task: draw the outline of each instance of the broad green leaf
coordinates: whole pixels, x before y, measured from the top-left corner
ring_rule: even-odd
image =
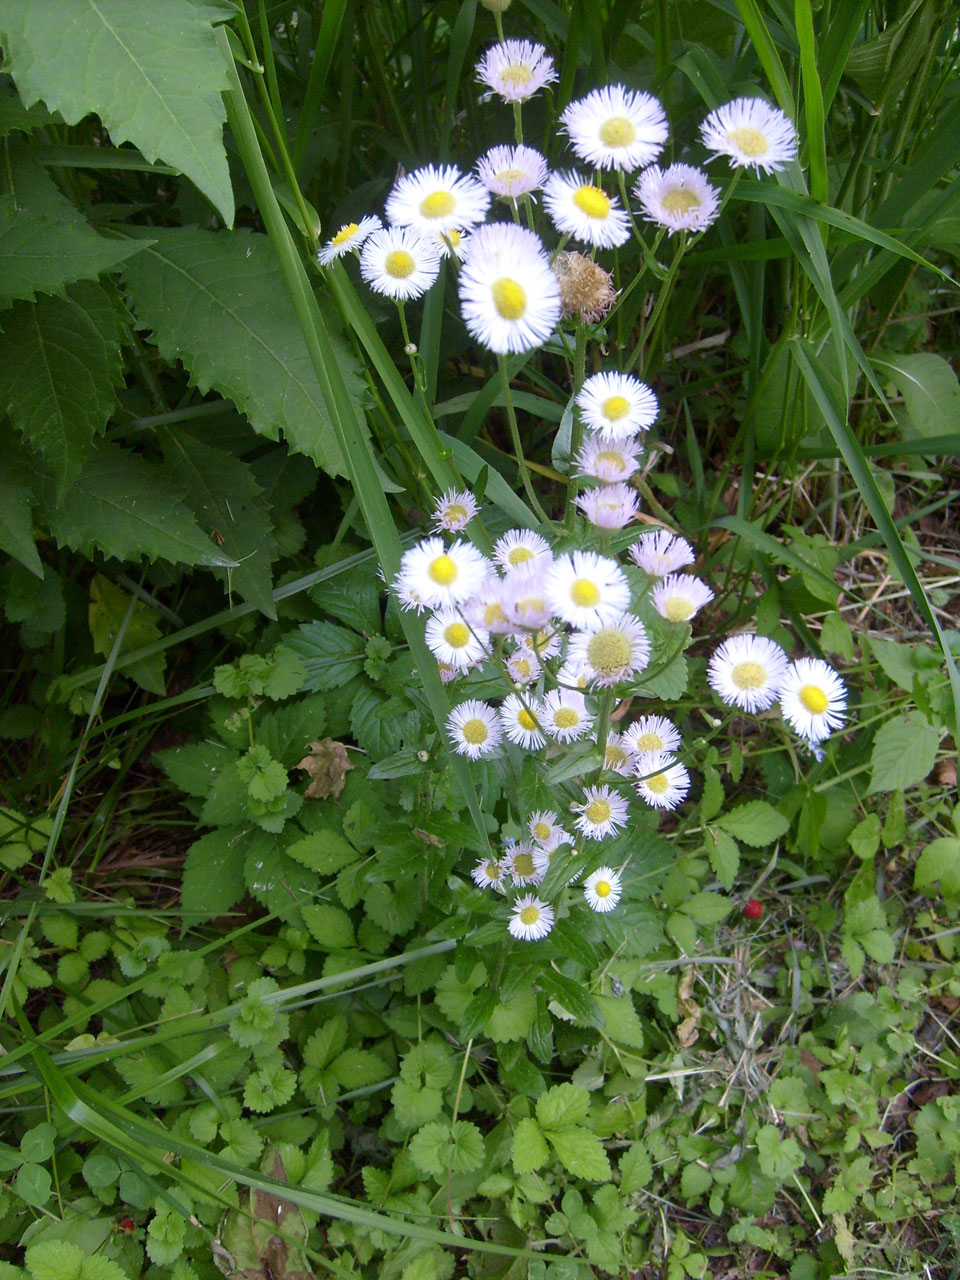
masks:
[[[358,860],[359,855],[356,849],[338,833],[332,830],[321,830],[297,840],[286,848],[287,854],[299,863],[315,871],[322,876],[331,875]]]
[[[9,85],[5,82],[0,88],[0,139],[13,132],[28,133],[55,121],[56,117],[37,104],[30,108],[26,108]]]
[[[184,867],[181,891],[181,912],[186,922],[195,925],[227,913],[242,898],[245,891],[244,862],[249,845],[242,829],[222,827],[208,833],[195,842],[188,851]]]
[[[903,790],[924,780],[934,767],[939,741],[939,732],[916,710],[895,717],[880,727],[875,736],[871,756],[871,775],[869,793]]]
[[[285,638],[285,643],[302,657],[307,671],[307,688],[313,690],[329,690],[343,685],[362,672],[365,658],[365,643],[362,637],[335,624],[322,621],[303,625]]]
[[[642,1142],[637,1141],[630,1146],[621,1158],[619,1166],[620,1180],[620,1190],[623,1195],[629,1195],[645,1187],[652,1177],[652,1162],[649,1154]]]
[[[944,894],[951,896],[960,895],[960,839],[953,837],[939,837],[930,842],[921,852],[915,866],[914,883],[916,889],[925,891],[932,883],[939,882]]]
[[[20,485],[0,480],[0,550],[5,551],[41,580],[44,576],[44,570],[33,537],[33,525],[31,496],[28,489]]]
[[[756,1140],[760,1166],[763,1173],[777,1182],[785,1182],[795,1170],[803,1164],[803,1153],[798,1143],[792,1138],[783,1138],[775,1125],[763,1125],[758,1133]]]
[[[121,381],[120,320],[103,288],[93,283],[73,286],[68,297],[43,296],[35,302],[18,302],[4,318],[4,328],[0,336],[0,406],[29,443],[51,466],[59,498],[78,475],[96,436],[102,432],[115,405],[115,389]]]
[[[706,924],[716,923],[725,918],[732,909],[732,902],[721,895],[707,891],[703,891],[694,895],[683,903],[679,904],[678,910],[684,913],[699,923]]]
[[[512,1161],[514,1169],[517,1174],[529,1173],[541,1167],[549,1157],[549,1148],[536,1120],[528,1116],[519,1120],[514,1132]]]
[[[40,483],[40,494],[48,528],[60,544],[89,555],[98,549],[108,556],[124,560],[163,558],[173,563],[225,566],[232,563],[201,531],[193,516],[158,466],[109,444],[100,444],[84,465],[78,477],[58,505],[55,499],[53,479]]]
[[[589,1110],[590,1100],[587,1090],[570,1082],[549,1088],[537,1101],[536,1106],[537,1120],[544,1129],[552,1129],[581,1124],[586,1118]]]
[[[224,767],[236,759],[235,752],[224,745],[209,741],[201,741],[161,750],[155,754],[154,758],[176,787],[190,795],[204,799],[209,793],[217,777]]]
[[[327,904],[303,905],[302,912],[308,928],[321,949],[332,952],[347,950],[356,945],[353,925],[350,917],[343,909]]]
[[[385,1079],[391,1075],[390,1068],[375,1052],[358,1047],[344,1049],[329,1065],[329,1069],[339,1082],[346,1089],[361,1088]]]
[[[730,834],[722,830],[708,830],[706,844],[711,868],[724,888],[728,892],[732,889],[740,864],[740,854],[738,845]]]
[[[692,1203],[699,1199],[709,1190],[713,1183],[713,1179],[710,1170],[694,1162],[686,1164],[681,1175],[681,1195],[685,1202]]]
[[[277,555],[276,544],[264,504],[260,501],[261,491],[247,464],[228,451],[206,445],[184,430],[168,428],[158,433],[166,467],[202,527],[230,559],[237,562],[236,568],[215,571],[227,586],[270,618],[277,618],[273,599],[271,566]]]
[[[547,1131],[546,1136],[560,1162],[573,1176],[594,1181],[606,1181],[612,1176],[608,1158],[599,1138],[589,1130],[581,1127],[572,1127],[564,1129]]]
[[[604,1018],[608,1038],[618,1044],[642,1050],[644,1044],[644,1037],[639,1017],[629,993],[619,997],[609,996],[595,996],[594,998]]]
[[[162,22],[153,8],[139,0],[46,0],[39,6],[32,0],[0,0],[0,26],[6,58],[5,70],[12,75],[27,108],[40,100],[71,124],[96,111],[116,144],[131,141],[151,162],[159,158],[180,169],[214,203],[228,225],[233,224],[234,204],[222,134],[225,111],[220,92],[227,87],[226,69],[216,45],[212,24],[222,13],[189,0],[164,0]]]
[[[954,432],[960,429],[960,383],[952,367],[943,357],[932,352],[919,352],[914,354],[888,356],[882,359],[873,357],[873,364],[893,382],[902,396],[912,424],[923,437]]]
[[[765,801],[749,801],[716,819],[716,825],[743,843],[756,847],[766,845],[783,836],[789,828],[789,820]]]
[[[20,1148],[25,1161],[42,1162],[50,1158],[54,1151],[56,1135],[56,1127],[50,1122],[43,1122],[28,1129],[21,1139]]]
[[[46,1240],[31,1246],[26,1251],[25,1262],[33,1280],[77,1280],[81,1275],[86,1256],[81,1248],[72,1242],[60,1240]]]
[[[90,603],[88,611],[88,620],[95,652],[104,656],[109,655],[126,617],[131,601],[128,593],[116,587],[104,575],[96,574],[90,585]],[[150,644],[163,636],[153,612],[143,601],[136,600],[124,633],[120,653],[128,652]],[[128,664],[124,671],[141,687],[160,696],[166,692],[163,676],[167,658],[162,651],[150,657]]]
[[[52,1186],[52,1176],[45,1166],[31,1162],[26,1162],[19,1168],[13,1186],[17,1195],[28,1204],[39,1207],[45,1204],[51,1194]]]
[[[245,230],[218,233],[194,229],[157,229],[152,235],[156,242],[134,260],[125,276],[140,324],[153,330],[153,338],[166,360],[180,359],[202,392],[212,388],[233,400],[259,434],[277,440],[281,429],[293,450],[307,455],[330,474],[343,474],[344,466],[322,390],[268,237]],[[333,347],[355,411],[361,390],[355,359],[340,342]]]
[[[405,699],[397,697],[383,698],[378,691],[371,687],[361,690],[355,697],[350,716],[351,729],[358,744],[376,760],[392,754],[400,748],[405,735],[409,737],[408,728],[412,708]]]
[[[457,1120],[451,1126],[441,1122],[431,1122],[420,1129],[410,1142],[410,1155],[415,1164],[426,1173],[437,1175],[447,1172],[459,1173],[470,1172],[480,1167],[484,1159],[484,1145],[480,1130],[470,1122]]]
[[[2,195],[0,199],[0,307],[6,308],[15,300],[33,301],[38,295],[61,294],[66,285],[83,280],[93,280],[102,272],[112,270],[144,248],[144,241],[126,241],[102,237],[78,214],[76,220],[62,221],[27,205],[20,205],[14,195]],[[66,209],[72,209],[68,201],[60,197]],[[4,328],[10,327],[5,317]]]

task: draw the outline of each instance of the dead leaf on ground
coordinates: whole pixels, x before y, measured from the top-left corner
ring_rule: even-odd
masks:
[[[693,965],[684,970],[678,984],[677,998],[679,1010],[687,1015],[678,1027],[677,1032],[679,1041],[682,1047],[691,1047],[699,1037],[699,1031],[702,1014],[700,1007],[693,998],[696,976],[696,970]]]
[[[303,795],[304,799],[317,799],[338,798],[344,788],[347,773],[355,767],[348,759],[346,747],[339,742],[326,738],[321,741],[314,741],[309,744],[309,754],[294,766],[310,775],[311,781]]]

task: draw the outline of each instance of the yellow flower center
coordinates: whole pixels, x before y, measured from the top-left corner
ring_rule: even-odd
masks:
[[[462,731],[465,741],[472,745],[479,745],[487,741],[489,734],[488,726],[482,718],[475,717],[464,722]],[[488,872],[489,866],[494,864],[488,864]]]
[[[451,647],[457,649],[465,647],[469,643],[470,637],[470,632],[468,627],[462,622],[454,622],[447,626],[444,631],[444,639]]]
[[[749,690],[761,688],[767,683],[767,673],[765,667],[757,661],[748,660],[736,664],[731,671],[731,677],[735,685],[742,690]]]
[[[511,567],[515,567],[533,559],[533,552],[528,548],[524,546],[513,547],[509,553],[507,558]]]
[[[675,187],[668,191],[661,199],[662,208],[669,214],[683,214],[700,207],[702,202],[693,191],[685,187]]]
[[[484,873],[489,880],[494,881],[498,880],[501,873],[499,865],[491,861],[487,863],[484,869]]]
[[[691,602],[686,598],[679,596],[672,596],[665,602],[665,615],[668,620],[675,621],[685,621],[691,617],[695,611]]]
[[[604,763],[604,768],[609,769],[616,769],[622,767],[626,762],[627,757],[625,751],[619,746],[615,744],[608,744],[605,750]]]
[[[526,311],[527,301],[526,293],[520,284],[511,278],[503,277],[495,281],[491,287],[491,293],[495,308],[500,317],[506,320],[514,321],[522,317]]]
[[[406,278],[412,274],[416,266],[415,260],[412,255],[404,250],[393,250],[387,254],[384,263],[384,269],[389,276],[396,278]]]
[[[595,799],[585,808],[584,813],[590,823],[596,825],[601,825],[609,820],[612,812],[610,804],[606,800],[600,799]]]
[[[528,927],[534,925],[539,921],[541,913],[537,907],[530,905],[522,909],[519,916],[521,923]]]
[[[573,583],[570,589],[570,598],[576,606],[587,608],[593,608],[600,602],[601,592],[597,585],[591,580],[583,578],[578,578]]]
[[[538,727],[536,721],[529,711],[525,709],[521,709],[517,717],[518,724],[524,729],[528,731],[535,731]]]
[[[739,127],[729,131],[727,135],[727,141],[745,155],[755,157],[764,155],[769,149],[769,144],[767,139],[761,131],[750,127]]]
[[[596,460],[598,466],[607,466],[618,472],[622,472],[627,468],[623,455],[617,452],[610,450],[598,452]]]
[[[458,573],[456,564],[452,558],[444,553],[434,559],[429,565],[428,574],[432,581],[441,586],[449,586],[456,580]]]
[[[550,839],[552,827],[547,823],[541,821],[534,824],[533,833],[534,837],[539,841],[544,842]]]
[[[599,130],[599,135],[602,142],[609,147],[624,147],[634,142],[636,135],[636,129],[630,120],[621,116],[616,116],[604,121]]]
[[[606,898],[612,891],[610,883],[604,880],[598,880],[594,886],[594,892],[598,898]]]
[[[632,648],[627,636],[617,629],[607,628],[595,632],[587,645],[587,657],[594,670],[606,674],[621,671],[631,663]]]
[[[518,62],[509,65],[500,72],[500,80],[509,86],[522,87],[528,85],[532,78],[532,71],[527,65]]]
[[[491,602],[484,607],[483,616],[485,625],[489,627],[497,623],[505,623],[508,621],[501,605],[497,602]]]
[[[461,230],[451,229],[443,233],[443,238],[451,244],[454,248],[459,246],[462,236]]]
[[[521,182],[524,178],[525,174],[523,170],[516,168],[505,168],[496,172],[495,176],[495,180],[504,185],[512,186],[517,183]]]
[[[530,660],[523,658],[516,658],[513,663],[514,670],[519,677],[528,678],[530,674],[531,667]]]
[[[453,195],[448,191],[438,190],[424,197],[419,206],[420,213],[423,217],[433,219],[446,217],[456,208],[456,201]]]
[[[812,685],[804,685],[799,692],[799,698],[805,709],[812,714],[820,715],[828,708],[828,697],[820,687]]]
[[[444,517],[449,524],[460,523],[465,523],[467,519],[468,515],[466,508],[461,505],[455,503],[448,506],[444,513]]]
[[[664,743],[660,736],[653,732],[648,732],[636,737],[636,747],[638,751],[655,751],[664,749]]]
[[[659,773],[645,779],[647,785],[650,790],[656,794],[664,794],[669,788],[669,780],[665,774]]]
[[[517,601],[515,605],[516,612],[522,617],[528,614],[535,614],[540,613],[547,608],[547,603],[542,597],[527,597]]]
[[[522,878],[526,878],[532,876],[535,870],[532,855],[529,853],[523,852],[515,855],[512,863],[513,873]]]
[[[577,188],[572,197],[574,204],[589,217],[600,220],[605,220],[609,215],[611,208],[611,201],[599,187],[588,183]]]
[[[616,395],[604,400],[600,406],[602,415],[610,421],[618,421],[628,414],[630,410],[630,403],[624,396]]]
[[[335,246],[340,246],[355,236],[359,230],[358,223],[352,222],[342,226],[338,232],[332,239],[331,243]]]
[[[557,728],[562,729],[567,729],[575,727],[580,721],[580,716],[573,708],[561,707],[554,713],[554,723]]]

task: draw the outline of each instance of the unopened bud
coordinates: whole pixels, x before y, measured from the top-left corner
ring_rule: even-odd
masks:
[[[504,13],[513,0],[481,0],[482,6],[491,12]]]
[[[418,349],[415,343],[410,342],[405,345],[404,350],[408,356],[416,356]]]

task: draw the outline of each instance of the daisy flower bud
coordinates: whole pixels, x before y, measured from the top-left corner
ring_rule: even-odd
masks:
[[[769,638],[750,634],[742,634],[731,637],[720,645],[709,661],[707,673],[708,682],[724,702],[752,713],[768,709],[776,700],[788,668],[788,659],[782,648]]]
[[[804,658],[792,664],[784,677],[779,694],[781,712],[793,729],[811,743],[817,743],[844,725],[847,702],[846,689],[838,674],[823,660]]]
[[[663,170],[654,165],[643,171],[633,190],[642,207],[645,218],[665,228],[671,233],[679,231],[703,231],[717,218],[719,210],[719,191],[709,183],[705,173],[700,169],[682,164],[674,164]]]
[[[516,901],[508,927],[510,933],[515,939],[528,941],[541,939],[547,936],[553,927],[555,918],[553,908],[542,902],[536,895],[528,894]]]
[[[419,298],[435,281],[439,272],[439,255],[434,245],[409,228],[397,226],[375,231],[365,240],[361,252],[360,274],[374,290],[400,302]]]
[[[598,248],[612,248],[626,243],[631,234],[629,218],[615,197],[607,195],[600,187],[584,180],[577,172],[553,173],[544,185],[544,206],[558,231]]]
[[[770,173],[784,168],[797,154],[797,137],[794,125],[784,113],[759,98],[742,97],[725,104],[709,114],[701,126],[701,140],[708,151],[727,156],[731,165],[736,168],[753,166],[759,172]]]
[[[523,40],[508,40],[495,45],[485,52],[476,67],[476,77],[493,92],[497,94],[506,102],[522,102],[527,100],[544,86],[558,80],[553,61],[542,45]]]
[[[387,199],[385,207],[388,221],[395,226],[409,226],[428,238],[484,221],[490,204],[490,194],[476,178],[464,175],[454,166],[435,167],[431,165],[411,172],[397,182]]]
[[[628,90],[623,85],[613,85],[594,90],[583,98],[569,104],[561,116],[561,123],[569,135],[572,148],[580,158],[594,169],[615,169],[630,172],[652,162],[659,154],[667,138],[667,122],[662,106],[656,98],[647,93]]]
[[[489,349],[499,354],[532,350],[547,341],[559,322],[561,310],[559,288],[540,240],[534,233],[511,224],[493,223],[478,228],[471,238],[470,253],[459,275],[458,286],[463,320],[471,335]]]
[[[674,622],[685,622],[694,617],[698,610],[714,598],[714,592],[693,574],[673,574],[662,579],[653,591],[652,602],[658,613],[667,620]]]
[[[584,880],[584,895],[587,905],[594,911],[603,913],[613,910],[619,902],[622,891],[622,882],[618,873],[610,867],[603,866],[598,868]]]
[[[322,266],[351,251],[359,249],[368,236],[382,228],[380,217],[372,215],[361,219],[359,223],[353,222],[344,224],[318,254],[318,260]]]

